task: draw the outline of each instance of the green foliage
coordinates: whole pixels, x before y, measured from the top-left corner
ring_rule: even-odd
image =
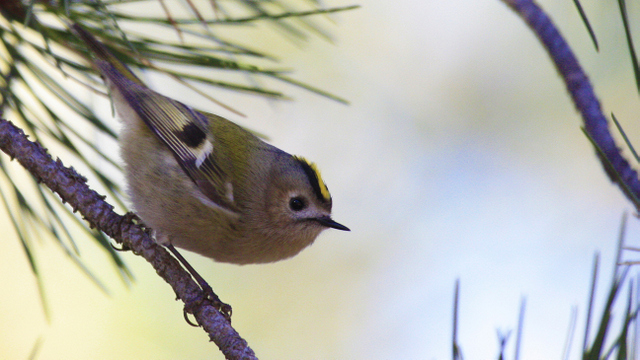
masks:
[[[593,29],[585,13],[579,0],[574,0],[574,3],[584,24],[588,31],[590,37],[596,49],[597,52],[599,49],[597,38]]]
[[[640,292],[633,287],[633,280],[626,281],[630,265],[619,263],[620,257],[615,260],[613,279],[608,289],[607,297],[593,340],[589,340],[596,293],[596,285],[598,277],[599,256],[597,253],[594,261],[593,274],[587,309],[583,348],[581,356],[583,360],[602,360],[614,358],[620,360],[630,360],[635,359],[634,355],[637,344],[635,344],[636,335],[634,331],[638,318],[638,312],[640,308]],[[616,305],[616,300],[623,291],[625,282],[628,284],[627,301],[619,330],[615,330],[612,325],[613,316]],[[454,313],[453,360],[462,359],[462,351],[457,339],[458,319],[458,308],[459,280],[456,281],[454,300]],[[524,320],[525,301],[523,297],[520,309],[517,330],[514,359],[518,360],[519,356]],[[508,359],[504,352],[509,339],[510,331],[503,333],[498,331],[499,351],[498,360]],[[563,359],[569,358],[573,334],[573,328],[576,318],[573,312]],[[623,250],[623,234],[621,231],[618,254]],[[626,226],[626,214],[623,220],[622,229]]]

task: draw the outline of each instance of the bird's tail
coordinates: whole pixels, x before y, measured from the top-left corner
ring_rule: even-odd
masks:
[[[123,76],[133,82],[144,86],[143,82],[122,62],[111,52],[107,48],[107,47],[81,26],[75,22],[69,25],[70,29],[77,37],[83,41],[88,48],[90,52],[98,61],[94,61],[102,71],[102,64],[97,64],[101,61],[107,63]]]

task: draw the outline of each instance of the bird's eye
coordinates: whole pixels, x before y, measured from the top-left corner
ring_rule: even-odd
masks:
[[[306,207],[306,203],[303,197],[294,197],[290,199],[289,204],[290,209],[294,211],[298,211],[302,210]]]

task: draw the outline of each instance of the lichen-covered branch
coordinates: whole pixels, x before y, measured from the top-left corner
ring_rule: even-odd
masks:
[[[227,359],[256,359],[255,354],[220,312],[206,298],[204,293],[191,277],[163,247],[155,243],[140,226],[132,222],[131,217],[118,215],[113,211],[113,207],[104,200],[105,198],[89,188],[84,177],[71,168],[65,167],[59,159],[55,161],[39,143],[30,141],[21,129],[4,119],[0,119],[0,149],[18,162],[40,182],[44,184],[61,197],[62,201],[68,203],[74,211],[79,211],[91,226],[103,232],[120,244],[146,259],[166,282],[170,284],[179,299],[190,306],[184,308],[193,314],[196,320],[208,334],[211,340],[216,343]]]

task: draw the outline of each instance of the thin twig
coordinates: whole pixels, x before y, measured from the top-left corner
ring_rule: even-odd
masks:
[[[570,48],[551,20],[543,10],[533,0],[502,0],[521,17],[538,37],[549,54],[566,85],[574,103],[582,116],[584,132],[593,143],[596,148],[598,156],[605,170],[612,180],[617,183],[622,191],[640,212],[640,182],[636,172],[622,155],[609,130],[608,122],[601,110],[600,104],[587,77]]]

